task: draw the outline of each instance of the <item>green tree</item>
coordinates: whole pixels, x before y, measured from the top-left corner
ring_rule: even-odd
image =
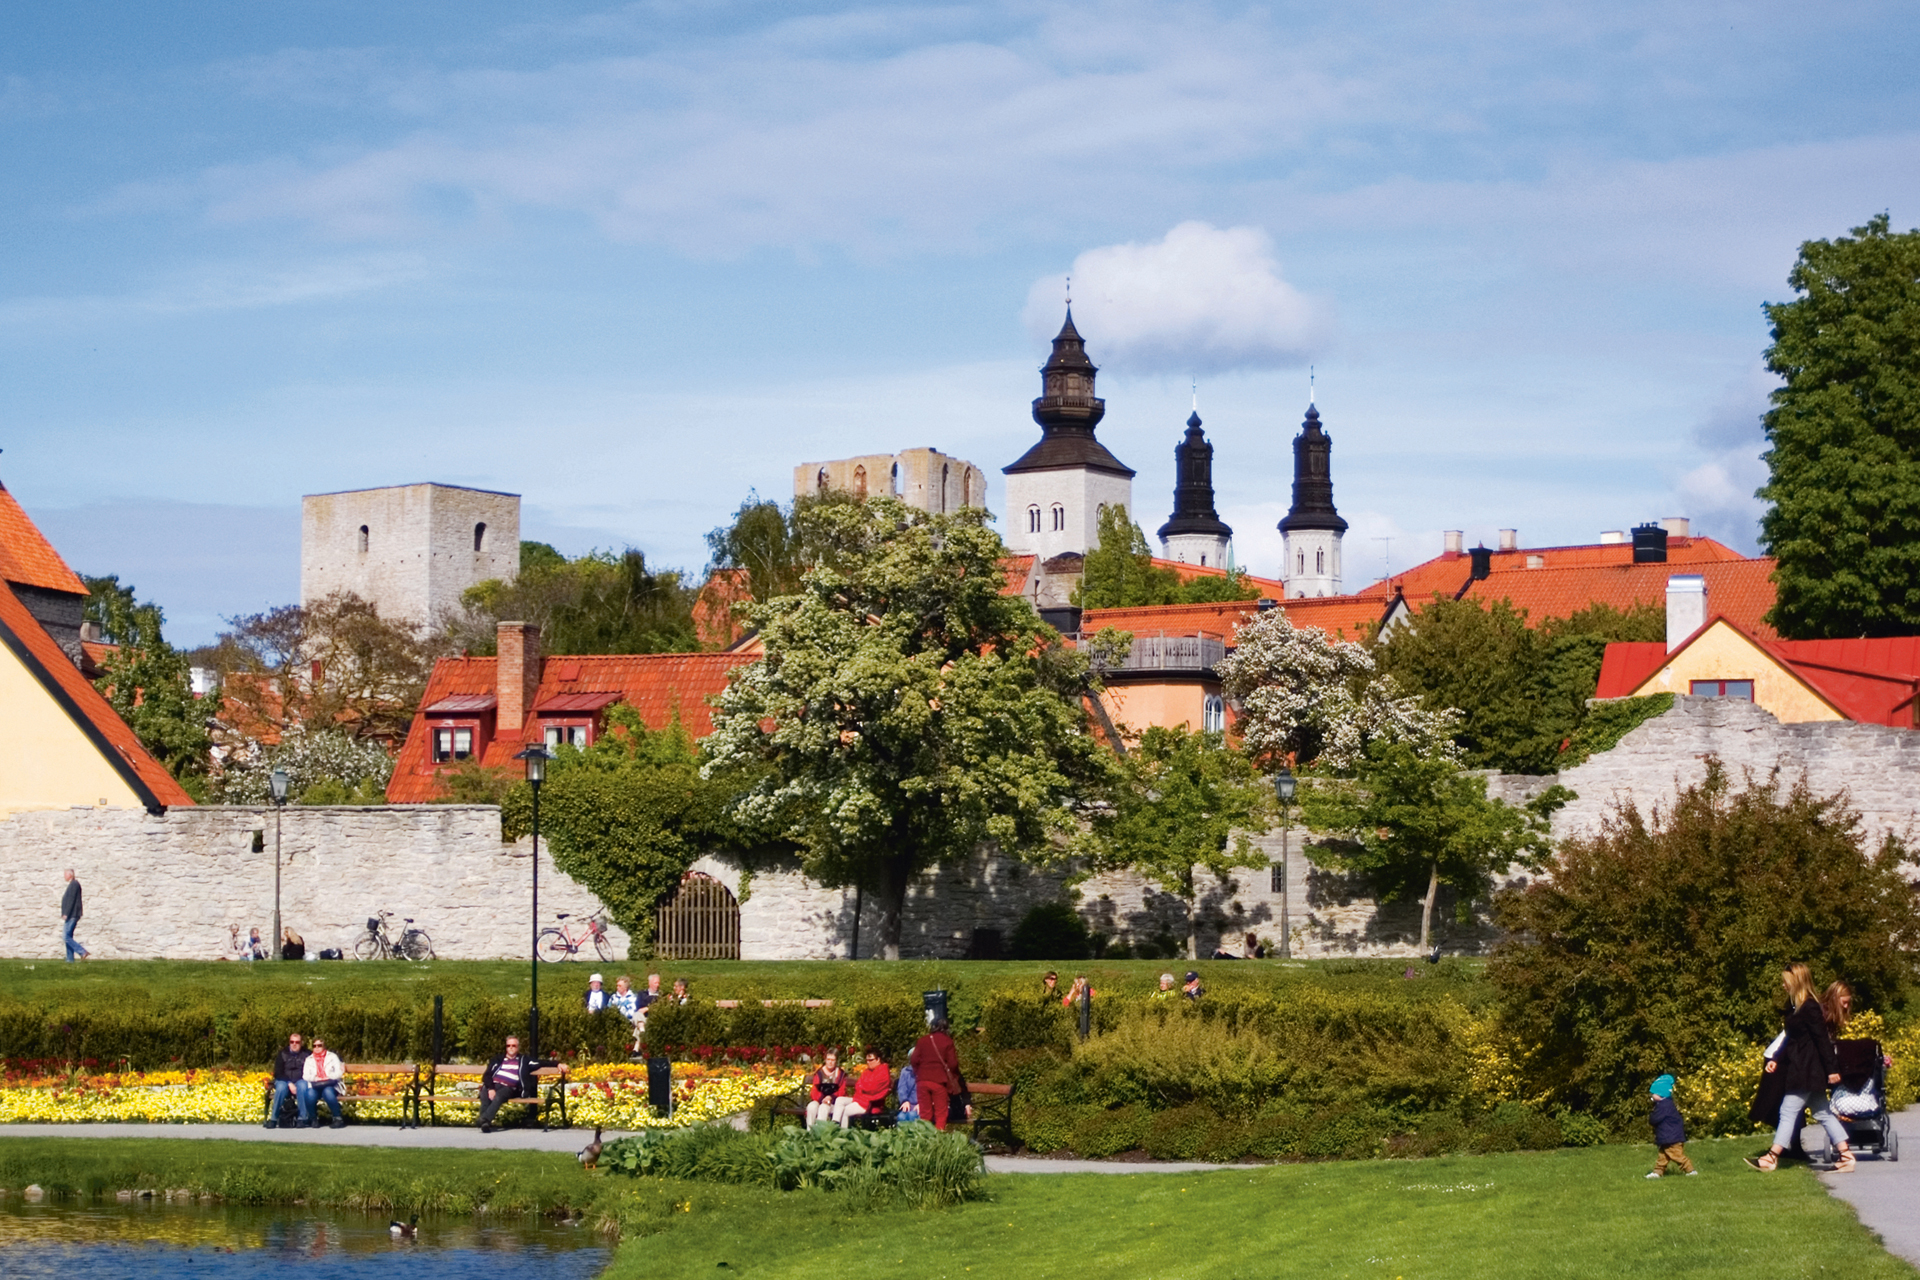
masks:
[[[750,494],[737,510],[730,525],[715,528],[706,535],[713,570],[741,570],[747,575],[748,592],[755,603],[762,604],[776,596],[797,592],[805,564],[799,531],[789,513],[778,504]]]
[[[1768,620],[1787,638],[1905,635],[1920,630],[1920,229],[1894,234],[1884,212],[1843,238],[1805,242],[1787,281],[1800,296],[1764,307],[1773,329],[1766,366],[1784,380],[1765,416],[1769,480],[1757,493],[1770,504],[1761,521],[1761,545],[1778,559],[1777,600]]]
[[[765,646],[764,661],[739,669],[719,699],[707,770],[767,768],[734,808],[744,822],[783,834],[798,847],[809,876],[826,885],[862,885],[881,905],[880,944],[886,958],[898,959],[906,888],[928,866],[969,856],[986,841],[1012,856],[1043,856],[1075,828],[1075,801],[1105,776],[1109,754],[1089,732],[1081,699],[1087,686],[1087,662],[1042,625],[1027,601],[1003,591],[1005,548],[978,508],[934,516],[885,497],[801,507],[799,518],[805,542],[825,549],[802,578],[801,590],[750,610]]]
[[[648,730],[635,708],[620,702],[606,711],[607,732],[583,750],[563,745],[551,765],[541,793],[541,829],[557,867],[587,887],[643,951],[652,943],[655,905],[675,889],[688,867],[706,851],[747,848],[749,841],[727,812],[738,783],[727,773],[713,779],[702,777],[700,757],[686,731],[677,723],[657,732]],[[521,779],[500,800],[503,839],[514,840],[531,832],[532,789]]]
[[[1587,715],[1587,700],[1594,695],[1606,644],[1617,641],[1665,639],[1664,611],[1654,606],[1636,606],[1626,612],[1596,604],[1565,618],[1544,620],[1536,627],[1507,601],[1450,600],[1436,597],[1406,622],[1381,637],[1372,650],[1381,669],[1431,709],[1456,709],[1461,715],[1454,737],[1468,766],[1517,773],[1547,773],[1558,768],[1561,748],[1577,734]]]
[[[1097,514],[1098,544],[1085,555],[1082,583],[1074,595],[1074,602],[1084,608],[1116,608],[1177,603],[1181,597],[1180,577],[1173,569],[1155,566],[1144,533],[1130,518],[1125,507],[1103,504]]]
[[[205,799],[211,740],[208,730],[209,708],[192,693],[189,657],[165,641],[163,612],[157,604],[137,602],[134,587],[121,585],[116,575],[84,578],[90,594],[82,616],[99,626],[105,639],[117,647],[102,663],[101,691],[151,755],[196,799]]]
[[[650,570],[643,552],[629,547],[621,552],[597,551],[569,560],[542,543],[523,543],[521,571],[512,582],[493,578],[463,592],[461,614],[445,620],[446,647],[485,656],[495,654],[499,621],[525,621],[541,628],[543,651],[553,654],[597,654],[691,652],[700,648],[693,618],[696,591],[686,585],[679,570]]]
[[[1181,589],[1180,602],[1188,604],[1249,601],[1257,599],[1260,593],[1251,583],[1247,575],[1235,567],[1220,576],[1200,575],[1187,581]]]
[[[1549,818],[1573,793],[1553,786],[1522,809],[1488,798],[1485,777],[1465,771],[1451,751],[1421,749],[1412,741],[1377,738],[1370,742],[1349,777],[1316,776],[1300,792],[1302,818],[1311,829],[1338,837],[1318,848],[1315,859],[1365,874],[1384,902],[1419,894],[1423,903],[1420,949],[1430,946],[1432,914],[1441,883],[1456,889],[1459,915],[1465,920],[1474,900],[1490,891],[1493,876],[1513,866],[1539,871],[1550,857]]]
[[[1803,780],[1788,785],[1776,773],[1736,786],[1719,760],[1709,760],[1705,778],[1648,817],[1626,800],[1594,834],[1562,843],[1551,876],[1500,896],[1495,913],[1507,936],[1487,968],[1500,995],[1503,1023],[1527,1052],[1529,1083],[1565,1105],[1595,1109],[1620,1121],[1639,1115],[1647,1080],[1666,1071],[1684,1074],[1733,1040],[1764,1041],[1778,1028],[1781,971],[1796,960],[1811,964],[1819,983],[1843,977],[1855,991],[1857,1007],[1896,1010],[1913,988],[1920,945],[1920,907],[1904,869],[1906,850],[1890,838],[1870,852],[1857,816],[1840,797],[1817,797]]]
[[[1268,830],[1274,801],[1272,786],[1243,754],[1225,747],[1219,734],[1195,733],[1184,728],[1155,726],[1147,728],[1119,761],[1109,804],[1095,811],[1085,848],[1093,868],[1128,867],[1147,877],[1185,904],[1188,922],[1186,945],[1188,958],[1197,959],[1197,868],[1224,880],[1233,868],[1267,865],[1267,853],[1251,844],[1251,836]]]

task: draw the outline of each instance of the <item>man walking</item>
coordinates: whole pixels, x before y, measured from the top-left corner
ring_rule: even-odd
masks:
[[[74,938],[74,931],[82,916],[82,887],[72,868],[64,871],[65,888],[62,900],[62,912],[66,962],[71,963],[77,954],[81,959],[89,958],[90,952]]]

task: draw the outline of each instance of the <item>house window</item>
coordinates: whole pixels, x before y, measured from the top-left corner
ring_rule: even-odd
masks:
[[[1029,532],[1037,533],[1041,531],[1041,511],[1038,505],[1029,506],[1028,517]]]
[[[1220,733],[1225,731],[1226,723],[1224,701],[1219,695],[1208,695],[1203,702],[1203,730],[1208,733]]]
[[[545,745],[550,752],[562,746],[571,746],[577,749],[583,749],[590,744],[590,727],[586,722],[556,723],[549,722],[544,725]]]
[[[1205,553],[1201,553],[1200,556],[1199,562],[1202,567],[1207,567],[1207,558]]]
[[[484,522],[479,522],[474,526],[473,541],[473,551],[478,553],[484,550],[484,539],[487,527]]]
[[[358,551],[362,553],[368,552],[370,537],[368,525],[361,525],[358,530]]]
[[[1275,894],[1281,894],[1285,892],[1285,866],[1281,863],[1272,863],[1270,867],[1270,891]]]
[[[433,730],[433,762],[437,764],[470,759],[473,755],[474,731],[471,727],[441,727]]]
[[[1690,695],[1700,697],[1717,697],[1738,699],[1752,702],[1754,695],[1754,682],[1750,679],[1742,680],[1695,680],[1690,682]]]
[[[1066,514],[1063,506],[1056,504],[1052,507],[1052,531],[1062,531],[1066,529]]]

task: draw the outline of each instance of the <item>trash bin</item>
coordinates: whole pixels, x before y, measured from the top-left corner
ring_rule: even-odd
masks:
[[[670,1118],[673,1108],[671,1060],[666,1057],[652,1057],[647,1060],[647,1068],[650,1106],[660,1118]]]

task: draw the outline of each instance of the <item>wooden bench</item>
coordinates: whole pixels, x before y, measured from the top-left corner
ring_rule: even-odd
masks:
[[[973,1110],[971,1124],[974,1141],[979,1141],[983,1127],[1004,1129],[1009,1147],[1016,1145],[1012,1122],[1012,1101],[1018,1086],[988,1083],[972,1083],[970,1087],[970,1100]]]
[[[428,1125],[436,1121],[435,1103],[480,1105],[478,1086],[486,1071],[485,1065],[461,1064],[430,1064],[425,1079],[420,1081],[414,1100],[415,1122],[418,1126],[422,1103],[426,1106]],[[571,1127],[567,1112],[565,1068],[560,1067],[538,1068],[535,1073],[537,1096],[510,1098],[505,1103],[524,1106],[541,1115],[544,1130]],[[474,1081],[474,1093],[442,1092],[443,1083],[452,1084],[468,1080]]]
[[[397,1101],[401,1103],[402,1127],[418,1127],[418,1109],[416,1100],[419,1089],[419,1071],[416,1063],[343,1063],[343,1075],[339,1085],[339,1098],[344,1112],[347,1103],[367,1101]],[[353,1087],[355,1077],[404,1076],[407,1080],[382,1092],[362,1092]],[[267,1119],[277,1119],[272,1113],[274,1081],[268,1079],[263,1088],[263,1106]]]

